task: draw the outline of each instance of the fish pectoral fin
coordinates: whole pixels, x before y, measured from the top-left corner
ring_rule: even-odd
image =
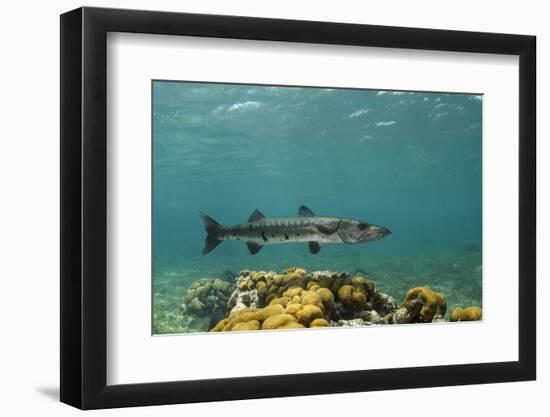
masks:
[[[307,217],[311,217],[316,216],[307,206],[303,205],[301,207],[300,205],[298,212],[299,216]]]
[[[309,242],[309,250],[312,254],[316,254],[320,252],[321,246],[319,242],[312,241],[314,242]]]
[[[253,213],[250,216],[248,220],[248,222],[252,222],[265,218],[265,215],[262,213],[257,209],[255,209]]]
[[[322,225],[317,225],[316,227],[319,232],[326,235],[329,235],[335,232],[337,228],[333,228]]]
[[[258,244],[253,242],[246,242],[247,246],[251,254],[254,255],[259,252],[263,245]]]

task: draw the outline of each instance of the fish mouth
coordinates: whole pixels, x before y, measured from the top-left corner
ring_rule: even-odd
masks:
[[[384,238],[392,233],[389,229],[383,227],[377,226],[374,229],[369,232],[370,238],[372,240],[379,240]]]

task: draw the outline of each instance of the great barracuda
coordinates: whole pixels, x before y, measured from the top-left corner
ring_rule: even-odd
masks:
[[[252,255],[256,254],[264,245],[281,243],[308,242],[310,253],[317,254],[320,250],[320,243],[342,243],[351,244],[360,243],[382,239],[392,232],[388,229],[361,221],[344,218],[334,217],[316,216],[307,206],[300,206],[299,211],[299,217],[277,218],[266,218],[257,208],[251,215],[247,223],[224,227],[203,212],[199,212],[204,224],[207,235],[204,248],[201,254],[206,255],[224,240],[240,240],[246,242],[249,250]]]

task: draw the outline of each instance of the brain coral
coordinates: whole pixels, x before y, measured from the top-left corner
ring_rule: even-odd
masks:
[[[362,310],[366,306],[367,300],[367,294],[362,286],[357,286],[346,284],[339,288],[337,293],[338,299],[344,308],[351,309],[358,311]]]
[[[446,311],[446,297],[441,293],[435,292],[428,288],[424,287],[416,287],[409,290],[406,294],[403,306],[407,311],[407,317],[406,322],[411,323],[424,323],[431,322],[435,316],[443,316]]]
[[[471,306],[463,309],[459,307],[453,309],[450,315],[450,321],[456,322],[457,321],[477,321],[482,320],[482,311],[480,307],[476,306]]]
[[[305,327],[302,324],[298,323],[296,317],[290,314],[284,313],[280,314],[277,314],[270,317],[265,320],[262,324],[262,330],[286,329],[295,328],[301,328]]]
[[[201,316],[204,315],[215,315],[221,313],[225,314],[227,302],[233,291],[234,286],[230,283],[219,279],[203,278],[191,284],[191,285],[184,295],[182,300],[184,308],[188,313]]]

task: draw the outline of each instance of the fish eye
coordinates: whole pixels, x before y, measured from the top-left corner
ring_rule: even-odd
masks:
[[[369,226],[369,224],[367,223],[360,223],[358,226],[359,229],[363,231],[364,230],[366,230]]]

